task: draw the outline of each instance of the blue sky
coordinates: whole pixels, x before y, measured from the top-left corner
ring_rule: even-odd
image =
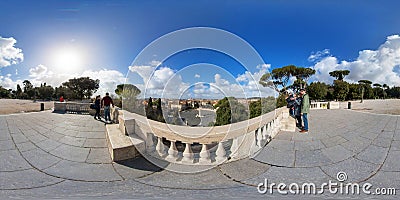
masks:
[[[36,85],[43,81],[56,86],[71,77],[85,75],[100,79],[102,84],[99,92],[112,91],[115,85],[124,81],[127,74],[128,81],[138,85],[143,90],[146,86],[146,78],[140,76],[138,72],[150,69],[159,72],[154,84],[168,85],[165,81],[175,79],[174,86],[181,89],[189,87],[194,91],[197,82],[209,82],[235,96],[256,96],[260,93],[269,93],[264,89],[258,92],[256,83],[244,78],[247,74],[257,79],[258,75],[274,68],[292,64],[299,66],[316,68],[317,74],[311,79],[327,82],[332,82],[327,71],[337,69],[351,69],[352,73],[347,80],[367,79],[392,85],[400,85],[399,70],[399,46],[400,22],[399,1],[372,1],[368,0],[332,1],[283,1],[120,1],[38,1],[0,0],[0,43],[2,49],[0,59],[12,61],[0,63],[0,84],[4,87],[12,87],[26,79],[31,79]],[[195,49],[179,52],[165,60],[161,60],[154,54],[154,60],[139,65],[147,68],[135,67],[136,71],[129,71],[129,67],[140,52],[153,41],[162,36],[171,32],[192,27],[211,27],[232,33],[248,42],[258,53],[266,64],[263,68],[255,65],[243,67],[237,60],[217,51]],[[198,63],[214,64],[214,68],[198,66],[181,71],[186,67]],[[204,85],[206,89],[198,97],[210,95],[209,85]],[[155,88],[147,95],[156,95],[161,93]],[[231,89],[242,87],[237,90]]]

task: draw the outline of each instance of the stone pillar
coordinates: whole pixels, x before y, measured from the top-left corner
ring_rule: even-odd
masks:
[[[192,163],[194,162],[194,158],[192,150],[191,145],[190,143],[186,143],[185,149],[182,155],[183,155],[182,162],[187,163]],[[172,142],[171,143],[172,145]]]
[[[202,150],[201,148],[199,163],[204,164],[211,164],[210,152],[207,148],[207,145],[206,144],[202,144]]]
[[[221,163],[225,161],[226,161],[227,158],[225,149],[224,148],[223,143],[222,141],[218,143],[218,146],[216,151],[216,155],[215,159],[217,163]]]
[[[156,148],[157,153],[158,151],[159,156],[163,157],[165,154],[165,147],[163,143],[162,142],[162,138],[160,137],[158,137]]]
[[[175,144],[175,141],[171,141],[171,142],[170,146],[168,150],[168,154],[166,158],[169,161],[176,161],[178,157],[178,151]]]

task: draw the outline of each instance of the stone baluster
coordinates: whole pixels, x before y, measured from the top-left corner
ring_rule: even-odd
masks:
[[[221,140],[218,144],[218,146],[216,151],[216,155],[215,159],[217,163],[221,163],[225,161],[227,158],[225,149],[223,145],[223,143]]]
[[[165,147],[162,141],[162,138],[160,137],[158,137],[156,148],[157,153],[158,151],[159,156],[163,157],[165,154]]]
[[[262,128],[260,128],[254,131],[254,132],[256,135],[256,142],[258,143],[256,143],[258,147],[262,147],[262,138],[263,140],[262,133]]]
[[[202,148],[200,154],[199,153],[200,158],[199,159],[199,163],[204,164],[211,164],[210,152],[209,149],[208,149],[206,144],[202,144]],[[218,152],[218,149],[217,150]]]
[[[187,163],[192,163],[194,162],[194,158],[192,150],[191,145],[190,143],[186,143],[185,149],[182,155],[183,155],[182,162]],[[172,142],[171,143],[172,145]]]
[[[155,148],[153,140],[153,134],[151,133],[147,133],[146,144],[146,150],[149,154],[150,153],[154,152]]]
[[[267,129],[267,124],[266,124],[262,126],[262,138],[264,141],[268,138]]]
[[[178,156],[178,151],[175,144],[175,141],[171,141],[170,146],[168,150],[168,154],[166,158],[167,160],[172,161],[176,161],[176,160]]]

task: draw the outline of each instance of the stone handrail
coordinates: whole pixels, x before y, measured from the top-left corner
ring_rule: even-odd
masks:
[[[132,138],[141,138],[146,144],[144,149],[139,149],[141,154],[147,154],[157,158],[179,163],[192,164],[208,165],[222,162],[228,159],[235,160],[254,155],[258,151],[276,135],[279,131],[283,122],[289,118],[288,109],[283,107],[271,112],[255,118],[240,122],[223,126],[207,127],[190,127],[173,125],[150,120],[143,116],[125,111],[119,110],[119,127],[121,131]],[[201,150],[196,160],[191,146],[195,144],[201,144]],[[178,141],[185,144],[185,148],[183,152],[179,152],[175,146]],[[216,148],[212,153],[207,145],[215,144]],[[163,142],[163,138],[170,142],[170,146],[166,147]]]

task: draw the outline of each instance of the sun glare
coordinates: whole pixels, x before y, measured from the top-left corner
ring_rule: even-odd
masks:
[[[76,49],[63,49],[58,51],[54,52],[52,65],[55,69],[56,71],[65,72],[73,72],[77,70],[82,69],[84,66],[83,54]]]

